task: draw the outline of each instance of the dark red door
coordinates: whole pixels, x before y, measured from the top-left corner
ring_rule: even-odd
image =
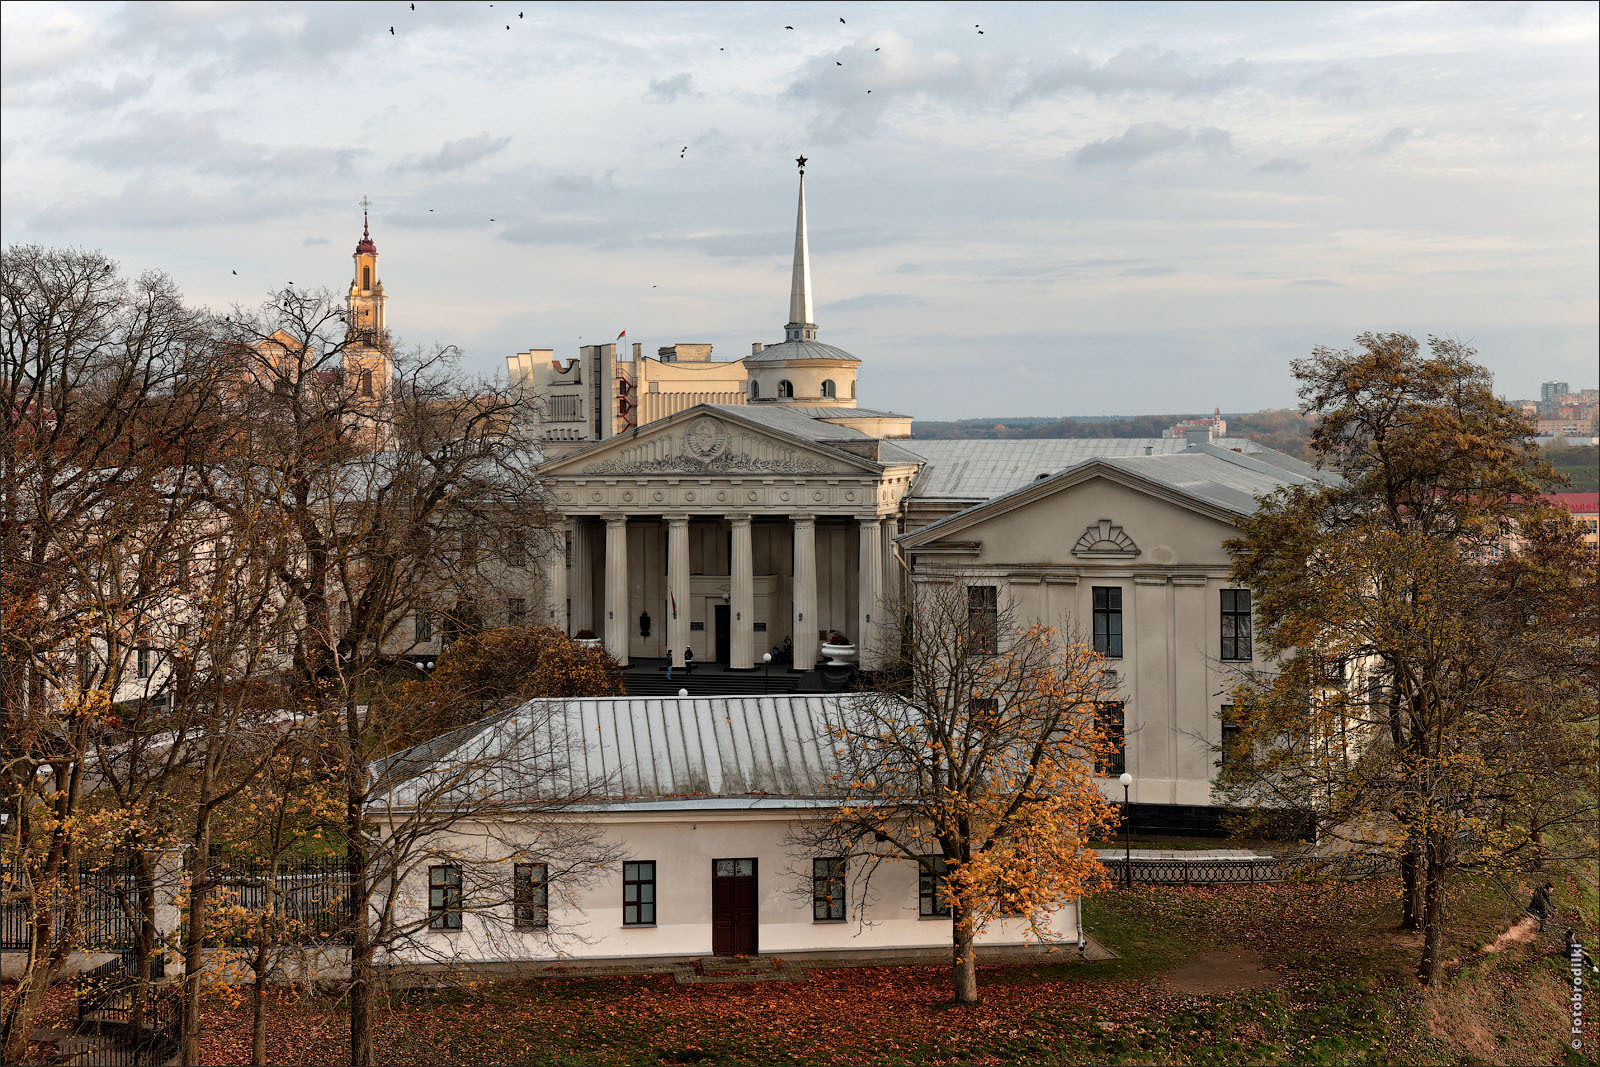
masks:
[[[712,909],[713,940],[712,953],[717,956],[752,956],[758,954],[758,891],[757,862],[754,858],[713,860]]]

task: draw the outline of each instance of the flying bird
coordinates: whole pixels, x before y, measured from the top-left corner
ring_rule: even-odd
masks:
[[[784,28],[787,30],[792,30],[795,28],[791,25],[786,25]]]
[[[880,49],[879,47],[875,47],[873,52],[877,52],[881,50]]]
[[[838,61],[836,61],[836,66],[838,66],[842,67],[842,62]]]
[[[436,209],[431,209],[430,207],[429,212],[430,213],[434,213],[434,210]]]
[[[415,10],[415,4],[414,2],[410,4],[410,10],[414,12]]]
[[[842,17],[840,17],[839,20],[841,24],[845,24],[846,20]]]
[[[237,271],[236,269],[231,271],[233,275],[237,276]]]
[[[393,26],[392,26],[390,28],[389,26],[389,31],[393,36],[395,34],[395,30]]]

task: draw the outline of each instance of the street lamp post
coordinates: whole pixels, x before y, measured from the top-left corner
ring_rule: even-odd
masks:
[[[772,655],[770,651],[762,653],[762,661],[764,665],[764,695],[769,695],[770,691],[770,664],[772,660]]]
[[[1124,880],[1126,888],[1131,888],[1132,884],[1131,853],[1131,829],[1129,791],[1133,778],[1130,772],[1124,771],[1120,776],[1119,780],[1124,790],[1124,807],[1125,851]]]

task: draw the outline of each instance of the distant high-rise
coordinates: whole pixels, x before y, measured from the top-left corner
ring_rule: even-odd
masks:
[[[1554,401],[1570,393],[1570,386],[1568,382],[1553,381],[1541,383],[1541,400],[1545,402]]]

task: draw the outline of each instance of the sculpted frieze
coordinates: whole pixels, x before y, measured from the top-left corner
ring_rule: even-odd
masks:
[[[750,473],[800,475],[828,474],[832,471],[822,460],[757,436],[730,431],[723,423],[709,416],[701,416],[679,430],[627,446],[609,459],[592,463],[582,468],[585,475],[626,475],[721,473]]]

